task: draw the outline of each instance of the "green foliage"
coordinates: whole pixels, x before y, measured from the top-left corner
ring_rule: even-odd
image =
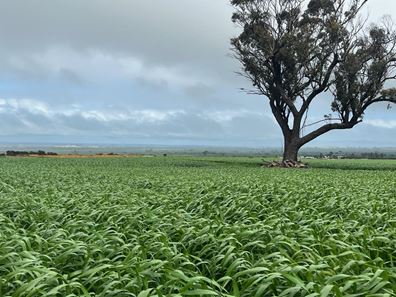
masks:
[[[127,159],[1,159],[0,168],[0,297],[38,296],[273,296],[396,296],[396,219],[396,162],[358,161],[312,161],[313,169],[303,170],[263,169],[258,166],[259,159],[237,158],[156,158]]]
[[[359,15],[367,0],[230,0],[235,9],[232,20],[241,29],[241,33],[231,40],[234,56],[241,63],[243,76],[250,80],[254,90],[248,90],[249,94],[263,95],[267,99],[273,114],[284,135],[284,160],[297,161],[297,151],[307,143],[332,130],[351,129],[363,121],[366,112],[374,103],[387,102],[389,108],[396,103],[396,90],[387,88],[389,82],[395,80],[396,32],[390,19],[385,19],[379,24],[367,25]],[[309,120],[310,105],[319,100],[325,95],[333,97],[328,111],[324,110],[325,117],[320,121]]]

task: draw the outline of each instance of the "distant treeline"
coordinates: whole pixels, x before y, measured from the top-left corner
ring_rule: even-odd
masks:
[[[313,151],[307,150],[300,153],[302,156],[315,158],[322,159],[396,159],[396,152],[366,151],[334,151]],[[196,152],[192,155],[215,156],[240,156],[263,157],[267,158],[272,157],[281,157],[281,152],[277,151],[237,152],[227,152],[227,153],[212,151],[205,151],[201,152]]]
[[[385,153],[375,152],[366,152],[364,153],[355,153],[347,154],[346,156],[351,159],[396,159],[396,154]]]
[[[6,151],[6,153],[1,155],[6,156],[23,156],[38,155],[40,156],[57,155],[57,153],[51,152],[46,152],[41,150],[35,151],[18,151],[8,150],[10,151]]]
[[[396,153],[392,153],[378,152],[377,151],[371,152],[341,152],[343,151],[335,152],[331,152],[331,151],[328,153],[307,153],[304,155],[309,156],[325,159],[396,159]]]

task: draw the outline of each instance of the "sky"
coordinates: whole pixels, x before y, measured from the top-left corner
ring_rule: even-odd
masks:
[[[196,145],[263,147],[282,147],[282,137],[264,97],[248,95],[239,89],[249,87],[249,82],[235,73],[240,70],[240,66],[231,55],[229,39],[240,32],[230,21],[233,9],[227,0],[52,0],[0,0],[0,143],[131,144]],[[352,130],[331,132],[312,142],[312,146],[396,147],[396,107],[390,110],[382,105],[373,108],[368,112],[363,123]],[[382,15],[392,13],[396,20],[396,2],[387,0],[370,0],[368,7],[371,20],[377,20]],[[311,112],[312,120],[320,119],[331,110],[325,97]]]

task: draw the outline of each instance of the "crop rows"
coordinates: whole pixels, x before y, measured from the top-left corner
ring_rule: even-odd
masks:
[[[261,169],[250,159],[204,158],[162,158],[126,159],[0,159],[0,296],[69,296],[311,296],[396,296],[396,162],[386,170],[323,169],[317,168],[303,170]]]

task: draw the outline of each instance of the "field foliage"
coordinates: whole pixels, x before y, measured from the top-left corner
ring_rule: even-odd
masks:
[[[396,296],[396,161],[313,161],[309,170],[262,169],[258,165],[260,159],[238,158],[157,158],[74,159],[0,158],[0,296],[69,296],[310,296]]]

